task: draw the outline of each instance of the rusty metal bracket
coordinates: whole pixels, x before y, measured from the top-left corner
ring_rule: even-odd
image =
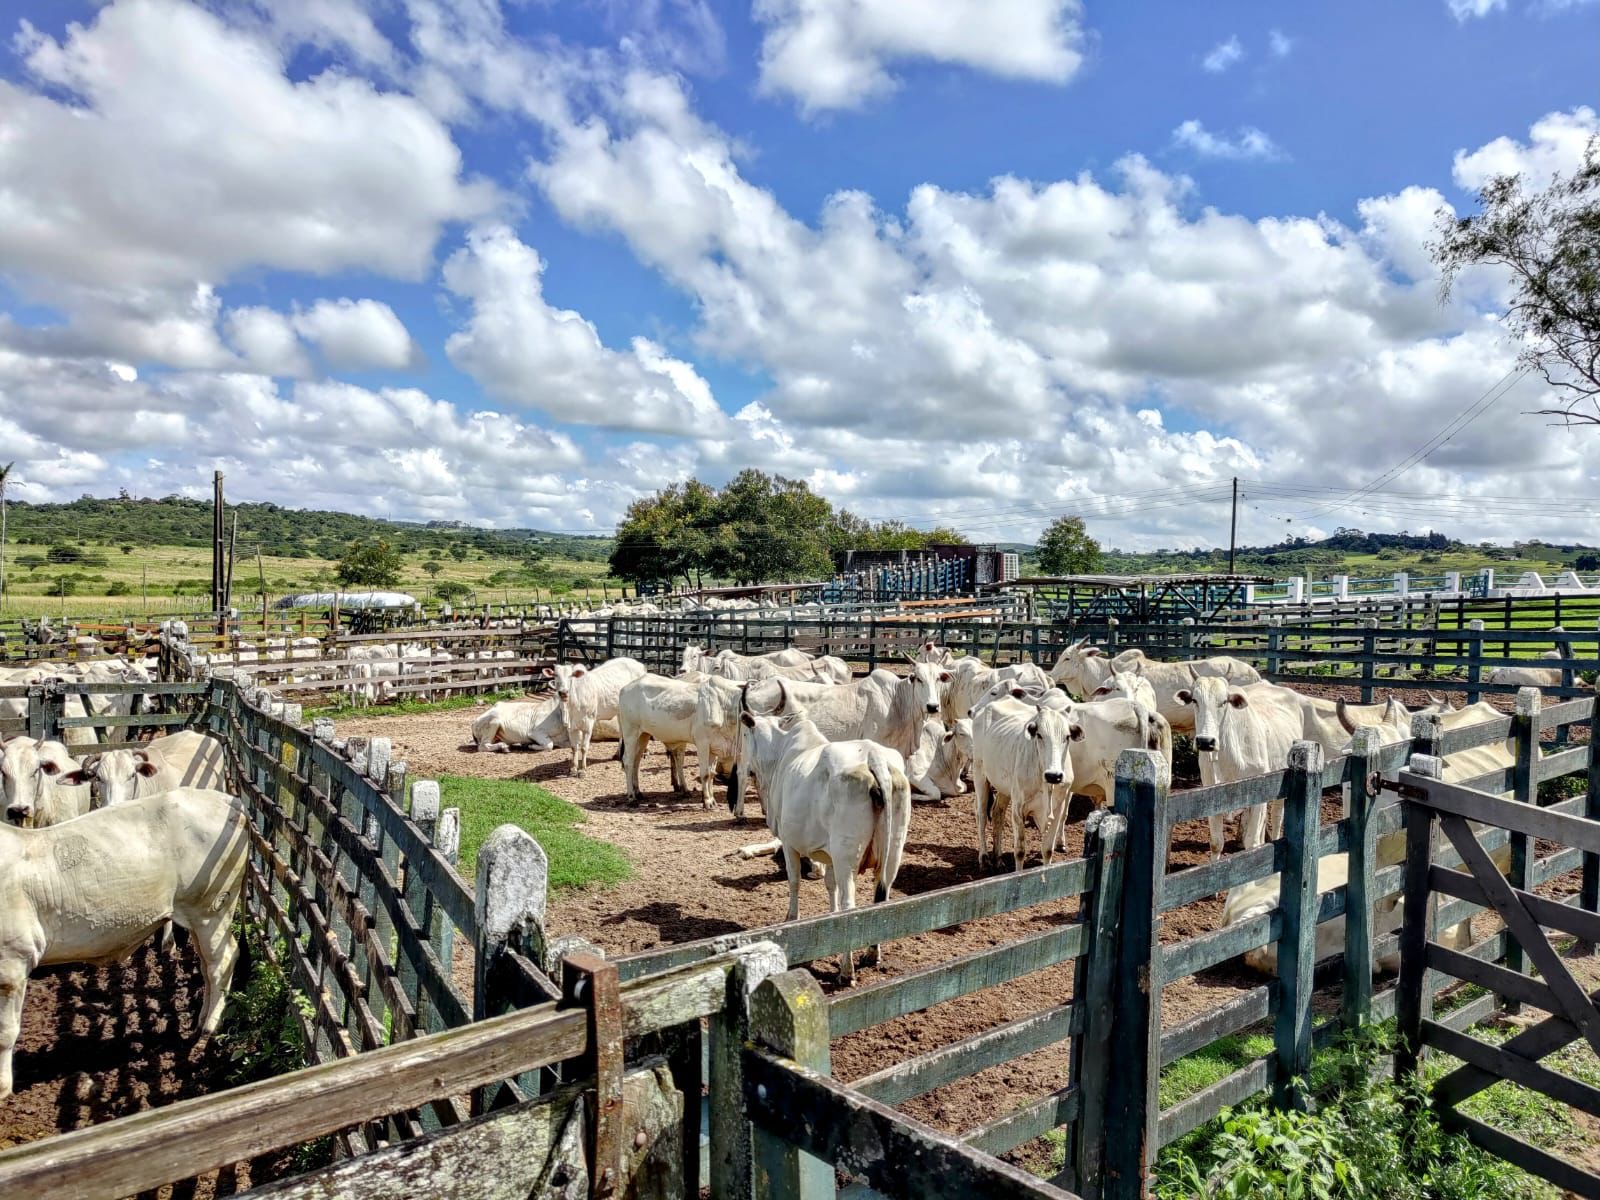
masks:
[[[562,960],[563,1008],[583,1008],[587,1014],[588,1050],[584,1056],[582,1071],[594,1077],[594,1110],[589,1149],[590,1195],[598,1199],[620,1193],[626,1150],[623,1144],[623,1079],[625,1038],[623,1030],[617,965],[589,952],[575,952]]]
[[[1375,784],[1368,790],[1375,791],[1386,791],[1393,792],[1406,799],[1417,800],[1425,800],[1429,797],[1426,789],[1402,783],[1399,780],[1375,777]]]

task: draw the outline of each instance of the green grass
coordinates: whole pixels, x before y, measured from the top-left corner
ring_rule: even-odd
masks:
[[[589,837],[577,828],[585,818],[581,809],[535,785],[518,781],[482,779],[445,775],[439,779],[444,807],[459,807],[461,814],[460,871],[470,879],[475,875],[477,851],[486,837],[501,824],[511,823],[527,831],[540,843],[549,858],[551,890],[592,885],[610,886],[630,877],[633,869],[626,853],[614,845]]]
[[[337,703],[315,708],[307,707],[304,711],[305,718],[320,717],[340,719],[447,712],[484,704],[492,704],[500,700],[524,698],[528,693],[520,688],[489,694],[457,696],[435,701],[403,700],[381,705],[354,705],[343,699]]]
[[[1253,1061],[1270,1053],[1273,1048],[1272,1037],[1266,1034],[1241,1033],[1222,1037],[1198,1051],[1168,1065],[1160,1075],[1160,1103],[1163,1108],[1169,1108],[1212,1085]]]

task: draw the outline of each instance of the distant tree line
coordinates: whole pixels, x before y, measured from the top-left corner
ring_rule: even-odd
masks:
[[[632,503],[618,526],[609,559],[612,575],[638,583],[678,583],[698,587],[719,579],[745,584],[824,577],[832,573],[835,553],[853,549],[920,549],[939,544],[964,544],[969,540],[953,529],[916,530],[898,521],[872,522],[833,505],[802,482],[748,468],[719,490],[696,479],[673,485]]]

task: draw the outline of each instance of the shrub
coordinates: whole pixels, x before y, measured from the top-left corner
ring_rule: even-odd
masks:
[[[472,594],[472,589],[465,583],[458,581],[446,581],[435,585],[434,592],[437,599],[449,602],[464,599]]]
[[[105,595],[113,597],[118,597],[130,595],[131,588],[125,583],[119,581],[111,584],[105,590]]]

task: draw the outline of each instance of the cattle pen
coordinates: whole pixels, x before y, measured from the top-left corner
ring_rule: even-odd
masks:
[[[546,928],[545,852],[513,826],[491,835],[469,884],[454,864],[457,816],[378,739],[343,739],[232,668],[190,667],[190,678],[145,686],[165,711],[124,718],[65,718],[62,702],[67,684],[21,689],[23,729],[45,736],[78,719],[126,740],[136,728],[195,725],[221,736],[253,827],[247,912],[272,930],[283,967],[306,997],[307,1068],[276,1079],[171,1105],[0,1153],[0,1187],[10,1194],[126,1195],[194,1177],[268,1151],[336,1135],[340,1159],[310,1175],[265,1185],[263,1196],[408,1195],[445,1186],[455,1195],[606,1195],[823,1196],[851,1177],[886,1195],[1141,1196],[1158,1149],[1256,1092],[1288,1107],[1304,1103],[1312,1052],[1349,1028],[1395,1015],[1439,1046],[1506,1004],[1551,1002],[1529,976],[1539,926],[1593,937],[1600,898],[1600,769],[1591,738],[1595,700],[1519,691],[1514,714],[1461,731],[1418,717],[1408,746],[1358,739],[1354,753],[1325,763],[1315,745],[1298,745],[1286,770],[1239,783],[1170,793],[1151,755],[1127,751],[1118,763],[1113,811],[1096,820],[1077,858],[841,912],[603,960],[594,947]],[[1417,809],[1480,788],[1519,806],[1476,840],[1482,851],[1511,848],[1510,893],[1525,915],[1459,951],[1439,945],[1435,932],[1485,909],[1513,913],[1502,891],[1454,883],[1448,870],[1474,855],[1423,843],[1429,862],[1381,866],[1376,847]],[[1065,966],[1069,981],[1037,1011],[886,1064],[847,1085],[830,1078],[830,1048],[840,1039],[964,996]],[[1036,933],[826,995],[801,963],[1054,904]],[[939,1132],[896,1109],[911,1099],[1046,1046],[1062,1050],[1060,1082],[1045,1094],[960,1133]],[[1165,846],[1176,824],[1274,798],[1286,807],[1282,837],[1211,864],[1168,870]],[[1274,976],[1214,1011],[1175,1023],[1162,1021],[1162,989],[1258,946],[1276,947]],[[1252,1026],[1270,1028],[1271,1050],[1193,1095],[1163,1107],[1157,1090],[1162,1069]],[[1162,937],[1163,918],[1195,900],[1278,873],[1281,901],[1259,918],[1175,941]],[[1473,745],[1514,742],[1514,765],[1435,797],[1427,791],[1428,763]],[[1597,1182],[1498,1133],[1467,1128],[1494,1152],[1589,1195]],[[1313,1005],[1317,925],[1345,921],[1335,1009]],[[1039,1179],[996,1156],[1057,1130],[1064,1146],[1052,1180]],[[1399,935],[1380,930],[1383,899],[1430,884],[1437,899],[1412,904]],[[1049,652],[1036,628],[1019,640],[981,625],[991,653]],[[1467,1050],[1492,1078],[1536,1079],[1525,1061]],[[1335,852],[1349,857],[1348,883],[1319,891],[1317,860]],[[1365,651],[1279,643],[1285,666]],[[1479,671],[1521,636],[1499,629],[1476,640]],[[1566,989],[1556,1021],[1581,1031],[1596,1020]],[[1398,949],[1401,986],[1374,986],[1371,963]],[[1174,654],[1211,630],[1178,627]],[[1572,777],[1580,791],[1562,798],[1540,785]],[[1467,667],[1453,684],[1493,692]],[[1464,1002],[1450,977],[1488,989]],[[1552,902],[1549,886],[1569,877],[1577,890]],[[1562,1086],[1557,1095],[1583,1105],[1594,1097]],[[1342,791],[1342,816],[1323,802]],[[1375,647],[1365,667],[1389,666]]]

